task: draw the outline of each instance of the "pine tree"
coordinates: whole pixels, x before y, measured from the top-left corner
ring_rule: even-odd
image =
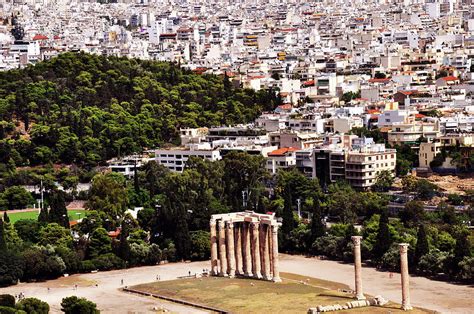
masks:
[[[5,234],[4,229],[4,223],[2,218],[0,218],[0,252],[5,252],[7,247],[6,242]]]
[[[380,219],[379,223],[379,227],[374,246],[372,251],[373,255],[376,259],[380,259],[389,249],[392,243],[391,235],[389,229],[389,223],[387,211],[383,209]]]
[[[10,223],[10,220],[8,215],[6,211],[5,210],[3,217],[4,222],[6,223]]]
[[[428,253],[429,253],[429,245],[426,233],[425,227],[422,223],[418,228],[417,237],[417,241],[415,249],[415,264],[418,264],[422,256]]]
[[[70,228],[68,215],[63,193],[60,191],[52,191],[50,198],[50,208],[49,217],[48,221],[52,223],[57,223],[62,226],[66,228]]]

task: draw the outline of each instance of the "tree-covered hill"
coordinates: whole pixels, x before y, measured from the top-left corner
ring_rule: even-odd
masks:
[[[177,140],[180,127],[214,126],[250,122],[263,110],[274,108],[276,98],[267,92],[233,88],[228,79],[210,75],[196,75],[172,63],[141,60],[83,54],[65,53],[54,59],[21,69],[0,73],[0,163],[18,166],[36,165],[51,162],[74,163],[91,166],[114,156],[123,155]]]

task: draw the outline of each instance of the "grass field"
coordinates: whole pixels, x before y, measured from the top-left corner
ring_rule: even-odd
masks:
[[[38,217],[39,213],[36,211],[27,211],[23,212],[19,212],[11,213],[7,212],[11,222],[12,223],[22,219],[31,219],[36,220]],[[68,213],[69,219],[70,221],[79,219],[84,217],[85,215],[85,210],[69,210]]]
[[[308,308],[320,305],[343,304],[354,299],[352,295],[337,290],[349,288],[342,284],[286,273],[281,273],[283,282],[277,284],[270,282],[248,279],[233,279],[218,277],[208,277],[197,279],[184,279],[149,283],[130,287],[136,290],[145,291],[173,298],[214,307],[234,313],[307,313]],[[390,303],[383,307],[370,307],[341,311],[337,313],[390,313],[403,312],[398,304]],[[430,312],[420,309],[415,309],[410,313],[428,313]]]

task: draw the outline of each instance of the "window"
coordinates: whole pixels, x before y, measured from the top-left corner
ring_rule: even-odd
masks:
[[[182,171],[182,167],[176,167],[176,171]]]
[[[431,151],[434,152],[434,147],[431,147]]]
[[[176,157],[176,159],[180,159],[183,157],[180,155],[176,155],[175,159]]]

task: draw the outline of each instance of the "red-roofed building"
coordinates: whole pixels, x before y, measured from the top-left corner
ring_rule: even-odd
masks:
[[[287,169],[296,165],[296,152],[299,148],[291,147],[284,147],[273,151],[268,154],[268,156],[266,168],[273,174],[277,173],[278,169]]]
[[[276,113],[287,112],[291,112],[291,111],[293,107],[291,104],[284,104],[279,106],[274,110]]]
[[[372,78],[367,81],[370,83],[386,84],[388,83],[392,80],[389,78]]]
[[[44,41],[49,40],[49,38],[41,34],[37,34],[31,39],[34,41]]]
[[[443,77],[436,80],[436,87],[444,87],[453,85],[460,84],[460,79],[456,77],[452,76],[446,76],[448,77]]]

